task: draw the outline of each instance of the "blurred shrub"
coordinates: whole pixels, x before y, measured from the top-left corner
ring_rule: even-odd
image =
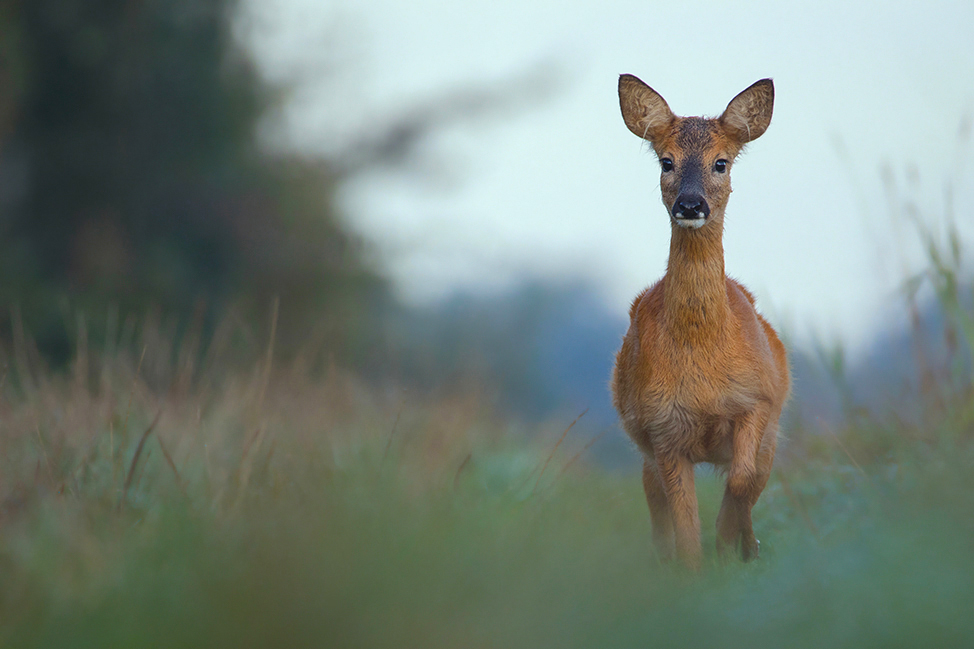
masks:
[[[383,283],[362,265],[360,251],[337,225],[333,197],[339,175],[328,162],[270,156],[256,146],[254,132],[259,119],[283,94],[260,79],[248,54],[230,32],[238,0],[29,0],[0,0],[0,274],[0,304],[19,307],[43,354],[59,362],[69,357],[78,313],[88,314],[88,332],[98,341],[109,309],[139,316],[151,307],[184,320],[195,311],[211,323],[231,305],[248,320],[270,323],[271,300],[280,296],[279,338],[285,349],[310,336],[335,353],[351,356],[362,352],[369,313],[385,299]]]

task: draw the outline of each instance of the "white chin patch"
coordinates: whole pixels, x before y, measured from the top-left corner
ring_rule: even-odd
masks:
[[[707,219],[702,213],[698,213],[698,218],[691,219],[687,218],[674,218],[673,220],[681,227],[691,229],[698,229],[706,223]]]

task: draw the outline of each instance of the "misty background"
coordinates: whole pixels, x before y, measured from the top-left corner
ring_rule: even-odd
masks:
[[[936,284],[924,279],[930,241],[970,240],[974,221],[964,217],[971,198],[970,123],[974,101],[974,55],[968,36],[974,7],[957,3],[824,3],[801,10],[773,3],[603,3],[567,8],[551,3],[501,2],[482,7],[442,3],[191,0],[87,3],[74,0],[0,1],[0,333],[6,341],[29,339],[36,356],[59,368],[84,344],[123,344],[146,319],[160,324],[178,342],[187,330],[215,331],[229,318],[253,332],[229,343],[247,351],[273,327],[281,353],[324,368],[337,363],[380,385],[444,392],[473,386],[498,408],[526,419],[569,423],[582,412],[594,431],[615,426],[606,383],[632,297],[664,272],[669,233],[652,152],[623,127],[615,87],[619,73],[634,73],[659,91],[678,114],[718,114],[735,94],[759,78],[774,76],[777,100],[771,129],[736,164],[725,239],[727,271],[755,291],[761,309],[787,338],[796,379],[788,427],[822,428],[853,410],[896,400],[906,413],[919,391],[916,370],[951,371],[952,350],[934,299]],[[600,440],[596,452],[607,458],[627,457],[621,432]]]

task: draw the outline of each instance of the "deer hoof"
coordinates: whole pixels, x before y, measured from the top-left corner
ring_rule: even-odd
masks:
[[[742,543],[742,559],[746,562],[759,558],[760,550],[760,542],[757,538],[752,538],[750,543]]]

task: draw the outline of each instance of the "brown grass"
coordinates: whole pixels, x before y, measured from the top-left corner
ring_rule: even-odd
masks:
[[[416,477],[408,483],[418,490],[453,482],[478,445],[491,444],[506,428],[475,393],[459,391],[431,399],[394,387],[379,388],[330,363],[320,371],[304,357],[292,362],[275,361],[272,339],[261,350],[251,347],[251,364],[242,363],[232,340],[250,336],[223,322],[202,354],[199,335],[186,335],[182,347],[164,339],[173,328],[150,316],[127,341],[116,340],[96,351],[86,338],[84,319],[79,319],[78,355],[68,371],[52,371],[45,366],[28,334],[15,325],[16,343],[12,349],[0,349],[0,364],[8,369],[0,383],[0,449],[5,467],[0,477],[0,516],[13,515],[40,492],[70,499],[103,499],[120,509],[156,490],[175,488],[211,509],[229,514],[240,507],[258,472],[262,475],[255,492],[266,488],[285,490],[309,470],[335,471],[366,456],[375,458],[376,472],[406,470]],[[273,309],[270,330],[275,331],[277,311]]]

